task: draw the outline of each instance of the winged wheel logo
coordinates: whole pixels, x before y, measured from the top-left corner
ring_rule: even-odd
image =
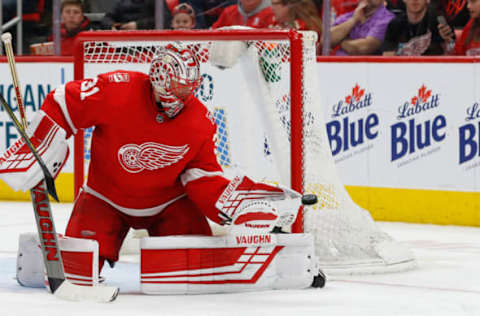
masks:
[[[189,145],[177,146],[172,146],[151,142],[140,144],[127,144],[121,147],[118,152],[118,159],[123,168],[128,172],[133,173],[137,173],[146,170],[152,171],[169,166],[176,163],[182,159],[189,150]]]

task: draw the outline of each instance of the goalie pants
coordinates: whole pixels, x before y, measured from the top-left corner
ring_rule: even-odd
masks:
[[[128,232],[129,228],[140,229],[146,229],[150,236],[191,235],[204,235],[211,236],[212,232],[206,218],[194,203],[186,197],[180,199],[171,204],[160,213],[156,215],[145,217],[138,217],[126,215],[104,201],[88,193],[82,191],[76,200],[73,211],[66,229],[66,236],[91,239],[97,240],[99,245],[99,267],[101,271],[105,259],[111,262],[117,261],[122,243]]]

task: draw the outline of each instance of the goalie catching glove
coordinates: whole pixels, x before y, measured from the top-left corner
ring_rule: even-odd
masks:
[[[283,227],[293,224],[301,205],[301,195],[294,191],[284,187],[275,187],[264,184],[257,184],[246,177],[235,177],[220,196],[216,204],[224,221],[223,224],[230,225],[229,230],[229,234],[258,234],[271,232],[275,226]]]
[[[68,147],[66,139],[66,132],[42,111],[35,115],[27,129],[27,133],[32,143],[44,161],[51,174],[56,177],[65,163],[68,157]],[[15,191],[21,190],[26,191],[31,189],[43,179],[44,175],[38,163],[23,139],[19,138],[16,142],[9,147],[6,152],[0,156],[0,178],[6,182]]]
[[[209,48],[209,63],[222,69],[229,68],[233,67],[243,55],[245,55],[248,49],[248,43],[244,41],[211,41]],[[252,30],[255,28],[244,26],[228,26],[224,27],[218,28],[215,30]]]

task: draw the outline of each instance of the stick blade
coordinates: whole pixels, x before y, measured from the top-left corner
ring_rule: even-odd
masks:
[[[53,293],[58,289],[65,280],[64,278],[60,278],[48,277],[48,282],[50,290]]]
[[[54,293],[55,296],[62,299],[72,301],[92,301],[97,302],[106,303],[114,301],[117,297],[119,293],[119,288],[115,287],[99,285],[95,286],[82,286],[73,284],[66,279]]]
[[[49,175],[45,175],[45,180],[48,193],[55,199],[55,201],[59,202],[58,196],[56,190],[53,177],[52,176],[48,174]]]

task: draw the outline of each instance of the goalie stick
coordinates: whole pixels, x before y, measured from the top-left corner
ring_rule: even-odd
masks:
[[[43,257],[50,289],[53,294],[60,298],[68,300],[92,300],[100,302],[107,302],[115,300],[120,290],[116,287],[100,286],[86,287],[73,284],[66,280],[60,251],[57,236],[47,192],[45,186],[47,182],[48,192],[58,201],[53,178],[25,132],[26,127],[26,119],[17,76],[12,46],[10,33],[4,33],[2,37],[7,55],[7,59],[10,67],[14,86],[17,92],[17,104],[22,117],[23,127],[14,114],[13,111],[0,93],[0,101],[15,125],[18,131],[41,167],[45,177],[40,183],[30,190]]]

